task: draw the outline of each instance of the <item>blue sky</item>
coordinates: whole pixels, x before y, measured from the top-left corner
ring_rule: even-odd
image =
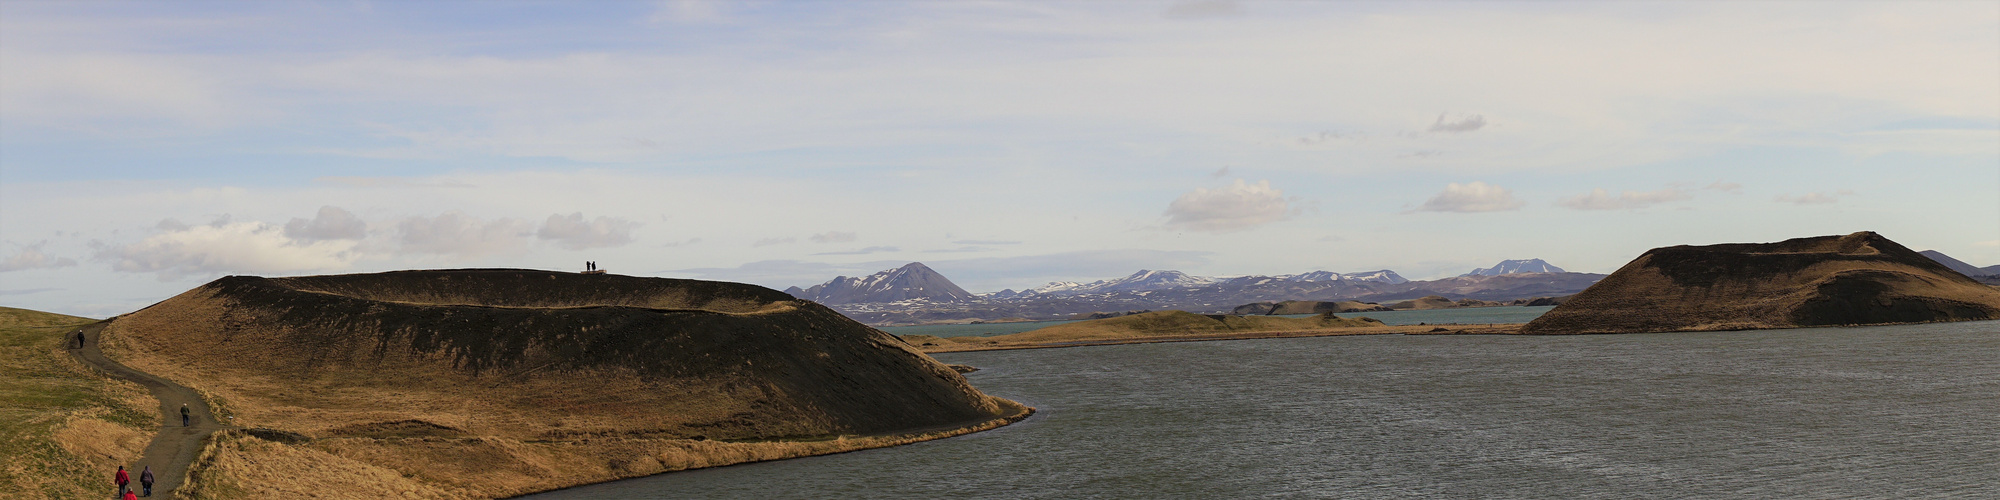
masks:
[[[1043,2],[232,2],[0,2],[0,304],[96,316],[124,313],[226,274],[292,275],[452,267],[580,268],[585,259],[618,273],[743,281],[783,288],[923,261],[975,292],[1120,276],[1145,267],[1224,275],[1392,269],[1412,278],[1448,277],[1507,258],[1542,258],[1573,271],[1610,272],[1647,248],[1877,231],[1917,249],[1937,249],[1977,265],[2000,264],[2000,5],[1988,2],[1809,3]]]

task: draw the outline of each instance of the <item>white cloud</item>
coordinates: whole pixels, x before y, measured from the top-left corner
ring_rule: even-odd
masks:
[[[99,248],[93,259],[110,263],[115,272],[154,273],[163,281],[182,277],[234,273],[268,274],[344,269],[358,257],[352,241],[328,241],[304,242],[287,237],[283,228],[260,222],[231,222],[194,226],[169,224],[162,222],[162,231],[134,244],[124,245],[96,244]]]
[[[891,246],[872,246],[860,249],[844,251],[823,252],[812,254],[815,255],[861,255],[886,252],[895,252],[901,250],[897,247]]]
[[[1625,191],[1617,196],[1610,196],[1605,189],[1593,189],[1591,193],[1577,196],[1561,201],[1559,205],[1578,210],[1608,210],[1637,209],[1668,202],[1690,200],[1694,196],[1676,188],[1669,187],[1660,190],[1647,192]]]
[[[367,224],[349,211],[329,205],[321,207],[313,220],[294,218],[284,226],[285,236],[302,241],[337,240],[360,240],[367,236]]]
[[[1172,201],[1165,213],[1169,218],[1165,228],[1219,233],[1244,230],[1289,217],[1293,212],[1281,190],[1272,188],[1267,179],[1251,186],[1239,178],[1232,186],[1216,189],[1196,188]]]
[[[1740,193],[1742,189],[1742,185],[1738,183],[1728,183],[1719,180],[1705,187],[1702,189],[1720,191],[1730,193]]]
[[[857,234],[852,232],[843,232],[834,231],[812,235],[808,239],[815,243],[830,243],[851,242],[857,240]]]
[[[787,237],[775,237],[773,238],[765,238],[759,239],[752,243],[752,247],[762,247],[776,245],[795,243],[797,238]]]
[[[563,248],[574,250],[615,247],[632,243],[630,231],[640,224],[629,220],[602,216],[586,221],[581,213],[577,212],[568,215],[554,214],[550,215],[536,234],[539,239],[557,241]]]
[[[1466,184],[1451,183],[1441,192],[1428,200],[1420,207],[1413,211],[1459,212],[1463,213],[1505,211],[1516,210],[1527,204],[1513,197],[1510,190],[1480,181],[1474,181]]]
[[[401,252],[447,255],[463,258],[482,256],[517,249],[524,245],[526,236],[532,231],[531,225],[505,217],[487,222],[455,210],[445,212],[435,217],[414,216],[403,219],[397,226],[398,240]]]
[[[50,256],[42,250],[47,242],[43,241],[30,245],[24,246],[21,251],[12,256],[0,261],[0,272],[7,272],[34,269],[48,269],[77,266],[77,261],[71,258]]]

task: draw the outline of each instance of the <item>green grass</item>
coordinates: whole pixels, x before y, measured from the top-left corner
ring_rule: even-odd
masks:
[[[80,498],[104,496],[109,490],[109,473],[60,447],[53,439],[54,430],[73,415],[99,419],[138,429],[151,429],[155,424],[153,416],[144,408],[136,408],[113,397],[113,382],[68,359],[64,343],[67,334],[96,320],[0,306],[0,498]]]

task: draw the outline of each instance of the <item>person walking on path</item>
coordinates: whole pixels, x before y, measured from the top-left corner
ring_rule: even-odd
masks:
[[[124,466],[120,465],[114,477],[114,479],[118,487],[118,491],[122,493],[127,491],[131,480],[129,475]]]
[[[128,490],[123,492],[122,500],[137,500],[138,497],[132,491]]]
[[[152,488],[155,481],[155,476],[147,465],[140,475],[139,479],[143,492],[143,496],[150,497]]]
[[[80,349],[84,347],[85,337],[82,329],[80,329],[75,331],[75,340],[73,349]]]
[[[191,412],[188,406],[184,403],[180,409],[180,412],[184,427],[191,426]]]

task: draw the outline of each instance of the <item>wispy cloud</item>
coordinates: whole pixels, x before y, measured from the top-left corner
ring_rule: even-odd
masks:
[[[113,271],[131,273],[152,273],[162,280],[229,273],[285,273],[346,269],[358,256],[352,241],[329,240],[306,242],[287,237],[283,228],[260,222],[230,222],[223,220],[204,225],[191,226],[168,220],[159,224],[161,231],[136,243],[128,244],[93,243],[97,250],[92,259],[110,263]]]
[[[293,218],[284,226],[285,236],[302,241],[339,240],[359,240],[367,237],[367,224],[348,210],[328,205],[320,208],[314,219]]]
[[[631,230],[639,226],[639,223],[621,218],[601,216],[586,221],[581,213],[577,212],[567,215],[551,214],[536,233],[538,239],[554,241],[564,248],[574,250],[623,246],[632,242]]]
[[[1647,192],[1625,191],[1616,196],[1610,196],[1605,189],[1593,189],[1591,193],[1577,196],[1560,201],[1557,205],[1579,210],[1622,210],[1643,208],[1663,203],[1694,199],[1691,194],[1676,188],[1669,187],[1660,190]]]
[[[1475,114],[1462,116],[1454,120],[1447,120],[1447,114],[1440,114],[1436,120],[1426,131],[1436,133],[1462,133],[1476,131],[1486,126],[1487,122],[1483,116]]]
[[[1239,2],[1227,0],[1201,0],[1176,3],[1168,7],[1162,14],[1165,18],[1189,20],[1226,18],[1243,16],[1246,12]]]
[[[1841,190],[1833,194],[1826,194],[1819,192],[1812,192],[1802,195],[1795,196],[1787,194],[1774,197],[1774,201],[1799,205],[1818,205],[1838,203],[1841,199],[1858,194],[1850,190]]]
[[[396,227],[399,251],[407,253],[446,255],[458,258],[470,258],[520,249],[534,230],[531,224],[509,218],[486,220],[458,211],[448,211],[434,217],[416,216],[404,218]]]
[[[859,249],[843,251],[822,252],[811,254],[814,255],[863,255],[868,254],[899,251],[899,247],[889,246],[872,246]]]
[[[752,247],[762,247],[776,245],[795,243],[797,238],[789,237],[774,237],[772,238],[764,238],[756,240],[752,243]]]
[[[812,235],[807,239],[815,243],[837,243],[852,242],[857,239],[857,234],[853,232],[831,231]]]
[[[48,241],[44,241],[24,246],[19,252],[0,261],[0,272],[8,272],[33,269],[50,269],[77,266],[78,262],[72,258],[51,256],[42,251]]]

